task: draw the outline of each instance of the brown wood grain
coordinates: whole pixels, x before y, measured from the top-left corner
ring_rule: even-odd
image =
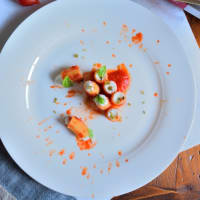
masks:
[[[172,164],[157,178],[147,185],[139,189],[127,194],[117,197],[113,198],[113,200],[200,200],[200,144],[190,149],[179,154]],[[200,48],[200,20],[187,13],[186,14],[187,18],[189,22],[196,39]]]

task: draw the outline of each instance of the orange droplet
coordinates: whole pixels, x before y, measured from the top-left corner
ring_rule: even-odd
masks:
[[[38,126],[40,126],[50,119],[52,117],[49,117],[44,119],[38,123]]]
[[[128,163],[128,159],[125,159],[125,162]]]
[[[65,106],[68,104],[66,103],[62,104]]]
[[[155,42],[159,44],[160,42],[160,40],[158,40]]]
[[[57,88],[63,88],[63,86],[59,85],[51,85],[50,88],[54,88],[52,89]]]
[[[65,157],[62,162],[63,166],[64,165],[67,163],[67,159]]]
[[[94,163],[93,168],[96,168],[96,164],[95,165]]]
[[[59,153],[60,157],[61,156],[65,154],[65,150],[63,148]]]
[[[130,47],[134,46],[130,43],[128,45],[128,47],[132,48]]]
[[[148,51],[146,50],[148,49],[144,48],[144,52]]]
[[[132,68],[133,66],[133,64],[129,64],[129,67]]]
[[[116,58],[116,55],[114,54],[111,55],[113,56],[111,57]]]
[[[69,108],[71,109],[66,110],[66,114],[69,115],[71,115],[71,110],[73,109]]]
[[[45,141],[47,142],[51,139],[48,137],[44,139],[46,140]]]
[[[106,44],[110,44],[110,41],[106,41]]]
[[[134,44],[138,44],[142,42],[143,38],[143,34],[140,32],[138,33],[134,36],[132,36],[132,41]]]
[[[170,72],[166,72],[167,75],[170,75]]]
[[[110,172],[112,167],[112,163],[110,161],[108,164],[108,172]]]
[[[82,27],[81,32],[85,32],[85,29],[83,28]]]
[[[121,156],[122,156],[122,151],[118,151],[118,155]]]
[[[160,62],[159,61],[155,61],[154,64],[159,64]]]
[[[91,153],[88,153],[88,156],[91,156]]]
[[[80,44],[83,45],[84,45],[84,41],[82,40],[80,40]]]
[[[93,194],[92,193],[91,198],[95,198],[95,195]]]
[[[168,63],[168,67],[171,67],[173,65],[169,64]]]
[[[154,96],[157,97],[158,95],[157,91],[156,93],[155,91]]]
[[[120,136],[120,133],[118,133],[118,136]]]
[[[36,138],[39,139],[40,137],[40,135],[37,135]]]
[[[107,22],[105,21],[103,21],[103,25],[106,26],[107,24]]]
[[[132,34],[133,34],[137,31],[135,29],[132,29]]]
[[[90,174],[88,172],[88,175],[86,177],[89,181],[90,178]]]
[[[122,41],[123,40],[118,40],[119,45]]]
[[[87,173],[87,167],[83,167],[82,172],[81,171],[82,176],[85,176]]]
[[[103,174],[103,169],[101,169],[100,172],[100,174]]]
[[[72,89],[73,90],[69,90],[67,95],[65,96],[68,98],[70,98],[76,95],[77,91],[76,91]]]
[[[75,158],[75,152],[73,152],[69,155],[69,159],[72,160]]]
[[[50,129],[53,127],[50,125],[47,127]]]
[[[56,130],[56,134],[60,133],[60,131],[58,130]]]
[[[57,151],[55,150],[50,150],[49,155],[50,157],[54,156],[52,155]]]
[[[139,47],[140,49],[143,48],[143,44],[140,44]]]
[[[116,162],[116,167],[120,167],[120,163],[117,159]]]

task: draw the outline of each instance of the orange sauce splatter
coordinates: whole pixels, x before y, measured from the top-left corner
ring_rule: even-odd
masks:
[[[40,137],[40,135],[37,135],[36,138],[39,139]]]
[[[118,40],[118,43],[121,44],[122,40]]]
[[[50,125],[47,127],[50,129],[53,127]]]
[[[108,174],[110,172],[112,167],[112,163],[110,161],[108,164]]]
[[[91,139],[85,140],[84,140],[80,138],[76,138],[77,144],[80,150],[88,150],[94,148],[96,146],[96,142],[92,142],[92,140]]]
[[[134,34],[136,32],[135,28],[134,30],[133,28],[131,33]]]
[[[128,163],[128,159],[125,159],[125,162]]]
[[[49,118],[46,118],[39,122],[38,125],[41,126],[42,125],[52,117],[47,117]]]
[[[62,104],[65,106],[68,104],[66,103]]]
[[[169,64],[168,63],[168,67],[171,67],[173,65]]]
[[[122,156],[122,151],[118,151],[118,155],[121,156]]]
[[[81,32],[85,32],[85,29],[83,28],[82,27]]]
[[[129,30],[127,25],[125,24],[122,25],[122,29],[124,32],[128,32]]]
[[[59,134],[61,132],[58,130],[56,130],[56,134]]]
[[[91,156],[91,153],[88,153],[88,156]]]
[[[158,93],[156,91],[154,94],[155,97],[158,97]]]
[[[95,195],[93,194],[92,193],[91,198],[95,198]]]
[[[111,55],[113,56],[111,57],[116,58],[116,55],[114,54]]]
[[[96,168],[96,164],[94,164],[93,166],[94,170]]]
[[[86,177],[89,181],[90,178],[90,174],[88,172],[88,175]]]
[[[59,85],[52,85],[49,87],[54,89],[57,88],[63,88],[63,86]]]
[[[118,133],[118,136],[120,136],[120,133]]]
[[[66,114],[68,115],[72,115],[71,114],[72,109],[71,108],[67,110],[66,109]]]
[[[159,64],[160,62],[159,61],[155,61],[154,64]]]
[[[84,41],[82,40],[80,40],[80,44],[83,45],[84,45]]]
[[[87,173],[88,168],[86,167],[85,166],[82,170],[81,174],[83,175],[81,176],[85,176]]]
[[[139,47],[140,49],[143,48],[143,44],[140,44]]]
[[[54,156],[52,155],[57,151],[55,150],[50,150],[49,155],[50,157]]]
[[[128,45],[128,47],[132,48],[130,47],[134,46],[130,43]]]
[[[59,153],[60,157],[61,156],[65,154],[65,150],[63,148]]]
[[[167,75],[170,75],[170,72],[166,72]]]
[[[50,145],[53,144],[53,141],[47,141],[49,142],[45,145],[48,146]]]
[[[129,64],[129,67],[132,68],[133,66],[133,64]]]
[[[134,44],[138,44],[142,42],[143,38],[143,34],[140,32],[138,33],[134,36],[132,36],[132,41]]]
[[[46,137],[48,138],[45,138],[45,140],[47,143],[50,139],[50,137]]]
[[[69,90],[67,95],[66,96],[67,98],[71,98],[71,97],[75,96],[77,91],[72,89],[73,90]]]
[[[116,167],[120,167],[120,164],[118,160],[116,160]]]
[[[75,152],[73,152],[69,155],[69,159],[72,160],[75,158]]]
[[[148,49],[144,48],[144,52],[148,51],[146,50]]]
[[[106,44],[110,44],[110,41],[106,41]]]
[[[105,21],[103,21],[103,25],[106,26],[107,24],[107,22]]]
[[[100,172],[100,174],[103,174],[103,169],[101,169]]]
[[[62,162],[63,166],[64,165],[67,163],[67,159],[65,157]]]

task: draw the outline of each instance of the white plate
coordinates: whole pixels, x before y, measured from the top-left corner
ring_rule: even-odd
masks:
[[[79,0],[64,1],[60,0],[50,4],[32,15],[20,25],[7,42],[2,52],[0,59],[1,71],[0,75],[1,105],[1,138],[6,148],[12,157],[21,168],[34,179],[50,188],[65,194],[81,197],[91,197],[94,193],[95,198],[110,198],[137,189],[150,181],[161,173],[174,159],[184,141],[192,122],[195,105],[195,90],[193,76],[179,42],[170,29],[158,18],[142,7],[128,0],[102,1],[87,0],[83,1]],[[127,66],[133,63],[133,67],[129,69],[132,79],[131,87],[128,93],[128,101],[132,106],[127,105],[122,109],[123,117],[122,123],[111,123],[103,116],[99,116],[87,123],[93,130],[98,143],[94,149],[90,150],[91,156],[88,156],[88,151],[80,151],[76,145],[74,137],[59,120],[59,116],[72,106],[78,105],[81,100],[80,95],[70,99],[65,98],[68,89],[51,89],[49,85],[53,85],[52,76],[60,67],[78,64],[84,72],[91,69],[92,63],[100,62],[114,69],[118,64],[124,62]],[[139,48],[137,44],[129,47],[131,32],[133,28],[144,35],[143,48]],[[127,36],[128,42],[124,41],[124,36],[120,36],[120,31],[123,24],[127,25],[129,29]],[[88,167],[89,179],[81,175],[81,167]],[[75,159],[71,161],[68,157],[71,152],[75,152]],[[57,105],[52,101],[56,96],[61,104]],[[58,153],[61,149],[65,149],[65,153],[62,157]],[[112,163],[112,168],[109,174],[107,169],[110,162]],[[48,119],[39,127],[38,123],[44,119]],[[68,159],[66,165],[61,164],[64,158]],[[83,117],[89,114],[85,113],[75,113]],[[116,160],[120,161],[120,167],[116,167]],[[121,157],[117,154],[120,149],[123,153]],[[80,58],[72,57],[77,52]],[[49,152],[54,152],[53,156],[49,156]],[[112,54],[116,54],[116,58],[112,58]],[[153,93],[159,93],[156,98]],[[111,44],[106,44],[107,39]],[[97,168],[92,168],[95,163]],[[117,40],[123,40],[120,44]],[[67,102],[66,107],[62,104]],[[57,110],[55,115],[52,111]],[[84,45],[79,42],[84,41]],[[170,72],[169,76],[165,72]],[[124,161],[128,158],[128,163]],[[103,174],[99,173],[103,169]]]

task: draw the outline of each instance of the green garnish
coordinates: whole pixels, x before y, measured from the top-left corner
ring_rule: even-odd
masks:
[[[54,98],[53,103],[56,103],[57,102],[57,98]]]
[[[106,66],[105,65],[101,67],[97,72],[100,79],[103,79],[106,73]]]
[[[73,56],[74,58],[78,58],[80,56],[78,54],[74,54]]]
[[[89,137],[90,138],[92,139],[94,137],[93,130],[89,128],[88,127]]]
[[[53,113],[56,114],[56,112],[57,111],[53,110]]]
[[[62,85],[66,88],[72,87],[73,86],[73,82],[67,75],[62,82]]]
[[[94,100],[96,100],[94,101],[100,104],[104,104],[105,103],[105,99],[99,95],[97,95]]]

